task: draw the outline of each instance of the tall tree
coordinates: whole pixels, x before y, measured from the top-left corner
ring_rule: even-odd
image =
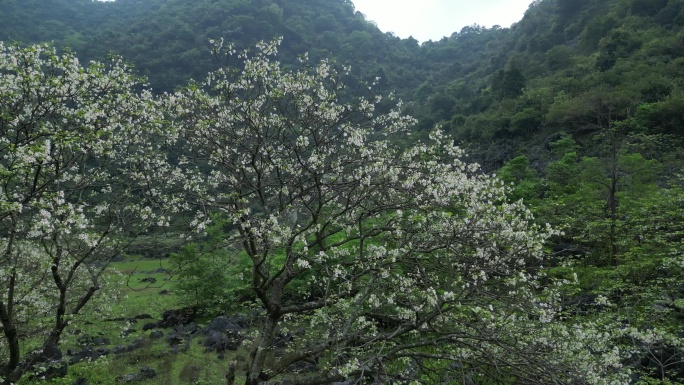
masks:
[[[242,262],[251,266],[250,286],[263,313],[245,365],[246,385],[277,383],[318,384],[369,377],[379,382],[435,380],[464,382],[475,376],[501,381],[517,379],[526,383],[596,383],[620,371],[608,333],[599,333],[592,327],[554,322],[557,308],[555,289],[543,286],[536,269],[543,256],[542,242],[550,234],[529,224],[529,212],[519,203],[507,203],[500,181],[476,173],[477,167],[459,160],[464,153],[439,131],[433,131],[429,141],[404,149],[396,145],[414,122],[397,107],[384,114],[374,111],[381,97],[349,94],[343,76],[327,60],[297,71],[284,71],[273,58],[278,42],[260,43],[255,52],[239,52],[218,42],[215,51],[244,59],[240,68],[222,68],[210,74],[206,81],[167,98],[183,136],[187,157],[182,159],[189,195],[205,211],[218,210],[233,222],[233,232],[226,235],[227,241],[242,249]],[[302,361],[314,362],[319,370],[288,380],[287,369]],[[279,353],[273,346],[278,336],[298,329],[288,350]],[[578,343],[576,333],[593,335],[590,344]]]
[[[13,384],[38,361],[46,359],[40,355],[59,343],[63,331],[86,308],[103,284],[104,270],[111,259],[118,255],[130,240],[154,224],[164,225],[168,219],[157,210],[173,202],[162,198],[160,182],[153,182],[158,190],[150,189],[150,182],[161,178],[165,157],[156,152],[150,136],[160,129],[161,116],[149,92],[135,93],[140,84],[119,58],[105,64],[95,63],[84,69],[72,54],[57,55],[53,49],[43,46],[34,46],[22,49],[0,43],[0,197],[0,323],[4,337],[0,345],[0,380],[4,384]]]

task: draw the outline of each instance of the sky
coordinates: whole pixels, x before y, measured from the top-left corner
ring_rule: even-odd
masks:
[[[462,27],[477,24],[489,27],[496,25],[503,27],[508,27],[522,18],[529,5],[534,0],[352,0],[357,10],[366,15],[367,20],[375,22],[379,29],[385,32],[392,32],[403,39],[412,36],[420,42],[431,40],[439,40],[444,36],[449,36],[454,32],[460,31]]]

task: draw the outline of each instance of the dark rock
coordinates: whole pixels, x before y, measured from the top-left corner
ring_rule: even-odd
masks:
[[[169,291],[167,290],[162,290],[157,294],[164,295],[168,295],[169,293]]]
[[[214,352],[221,353],[230,350],[234,351],[238,349],[245,338],[237,331],[228,330],[224,332],[214,331],[209,331],[206,336],[204,342],[205,352]]]
[[[115,381],[125,383],[136,382],[154,378],[157,375],[155,371],[149,367],[145,367],[141,368],[139,372],[117,377]]]
[[[171,331],[167,337],[167,341],[171,346],[175,345],[179,345],[181,342],[185,341],[189,343],[192,334],[193,334],[200,330],[199,326],[193,322],[186,325],[178,325]]]
[[[232,316],[228,317],[233,323],[242,327],[243,328],[248,328],[254,326],[254,319],[261,319],[263,315],[258,310],[254,310],[247,314],[248,315],[242,314],[236,314]]]
[[[142,331],[146,331],[150,330],[155,329],[157,328],[159,323],[157,322],[153,322],[155,323],[147,323],[142,327]]]
[[[58,360],[62,358],[63,357],[63,353],[62,352],[57,346],[53,345],[48,345],[48,346],[44,348],[40,354],[40,359]]]
[[[185,308],[181,309],[177,309],[165,311],[162,316],[162,320],[159,324],[159,327],[164,328],[168,328],[173,327],[177,325],[185,325],[193,322],[196,315],[196,310],[192,308]]]
[[[116,347],[112,349],[112,352],[117,354],[121,353],[130,352],[140,348],[144,345],[145,340],[141,338],[140,338],[128,345],[122,346],[116,346]]]
[[[244,337],[240,332],[236,331],[226,331],[225,333],[230,341],[227,347],[230,350],[236,351],[242,344],[245,338]]]
[[[68,369],[67,361],[61,360],[59,361],[53,361],[47,362],[47,369],[40,378],[50,379],[67,377]]]
[[[144,282],[152,284],[156,283],[157,281],[155,277],[148,277],[141,279],[140,282]]]
[[[109,345],[110,346],[111,342],[108,338],[101,336],[92,337],[92,336],[85,334],[76,339],[78,343],[85,346],[95,346],[93,347]]]
[[[66,360],[63,360],[63,353],[56,345],[49,345],[42,350],[42,351],[31,353],[29,357],[25,363],[20,363],[20,366],[28,367],[26,371],[34,373],[28,378],[35,379],[47,379],[62,378],[67,375],[68,367]],[[45,370],[37,370],[37,368],[45,368]],[[31,362],[29,366],[26,362]]]
[[[204,344],[205,352],[213,352],[211,351],[220,352],[224,352],[227,348],[229,342],[227,336],[220,332],[216,331],[210,331],[205,338]]]
[[[203,330],[204,334],[208,334],[214,331],[222,332],[229,331],[239,331],[244,328],[238,324],[235,319],[223,316],[219,316],[212,320],[208,326]]]
[[[144,367],[140,369],[140,373],[143,377],[145,379],[150,379],[155,377],[156,376],[156,372],[152,369],[149,367]]]
[[[95,349],[90,347],[78,352],[73,352],[69,351],[67,352],[71,357],[68,364],[72,365],[82,361],[93,361],[98,359],[109,354],[111,352],[107,349],[101,348]]]
[[[300,361],[293,364],[288,367],[288,371],[295,373],[312,373],[318,371],[318,369],[315,363],[310,362],[306,361]]]
[[[136,316],[132,318],[138,320],[146,319],[150,319],[154,318],[149,314],[146,314],[146,313],[144,314],[136,315]]]
[[[111,342],[108,338],[102,337],[95,337],[94,339],[93,337],[92,344],[94,346],[104,346],[109,345],[112,343]]]
[[[164,335],[165,334],[161,331],[154,331],[150,333],[150,339],[161,339]]]
[[[184,326],[180,329],[178,329],[188,334],[193,334],[199,331],[200,329],[198,325],[194,322],[190,322],[190,323]]]
[[[166,339],[167,343],[171,346],[177,346],[181,344],[185,339],[185,333],[177,331],[174,330],[174,331],[169,334]]]

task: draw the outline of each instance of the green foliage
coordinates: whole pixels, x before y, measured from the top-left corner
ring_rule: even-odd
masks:
[[[573,13],[578,12],[589,3],[589,0],[559,0],[555,2],[558,9],[561,13],[568,15]]]
[[[632,222],[638,220],[636,215],[645,198],[658,190],[656,181],[660,165],[656,160],[646,160],[641,154],[635,153],[620,154],[615,169],[605,164],[605,160],[594,157],[584,157],[578,160],[575,152],[568,152],[559,160],[549,164],[546,170],[548,187],[541,211],[541,216],[552,223],[565,229],[566,236],[592,253],[585,262],[598,265],[613,263],[606,259],[606,255],[617,252],[622,256],[639,236]]]
[[[202,0],[190,4],[179,0],[119,0],[115,2],[8,0],[0,14],[0,36],[26,42],[53,41],[59,46],[72,46],[84,60],[103,57],[109,52],[121,53],[135,64],[140,74],[147,75],[155,90],[171,90],[184,84],[189,77],[200,79],[215,63],[206,40],[223,37],[241,47],[276,35],[285,37],[279,58],[286,67],[296,63],[296,54],[307,51],[312,59],[335,56],[341,63],[353,63],[353,77],[376,80],[377,85],[405,99],[409,112],[421,120],[412,138],[423,138],[438,123],[473,149],[471,157],[482,164],[486,172],[497,170],[501,180],[512,186],[507,199],[523,199],[535,212],[536,220],[566,231],[547,247],[568,250],[580,283],[569,296],[592,292],[613,300],[616,306],[591,305],[591,318],[628,320],[631,325],[655,325],[676,334],[681,301],[682,204],[682,182],[672,175],[682,167],[684,125],[684,3],[680,0],[547,0],[534,2],[522,20],[510,29],[469,26],[440,41],[420,44],[414,39],[402,39],[383,33],[357,13],[349,1],[239,0]],[[186,304],[199,306],[210,313],[240,306],[223,298],[253,299],[247,293],[250,259],[219,241],[233,227],[214,224],[208,234],[173,257],[180,270],[174,281]],[[286,294],[291,303],[309,293],[308,276],[291,284]],[[285,253],[278,252],[272,257],[275,264],[285,261]],[[361,81],[351,78],[349,86],[366,90]],[[636,337],[624,337],[640,347],[646,346]],[[563,267],[563,278],[573,277],[569,269]],[[144,289],[135,300],[142,304]]]
[[[542,122],[542,112],[535,108],[530,108],[528,107],[516,113],[512,116],[510,124],[510,131],[518,133],[522,133],[528,135],[538,130]]]
[[[580,37],[580,43],[582,48],[586,51],[592,51],[596,49],[600,41],[606,36],[608,32],[616,26],[620,22],[612,15],[599,15],[588,22]]]
[[[119,288],[125,292],[112,306],[112,317],[122,317],[131,318],[146,313],[158,318],[165,311],[179,306],[178,295],[171,289],[173,276],[172,266],[167,259],[149,259],[133,256],[125,260],[111,263],[111,274],[122,277],[118,280],[123,282]],[[166,289],[167,294],[159,294]]]
[[[32,352],[58,344],[66,330],[82,321],[79,316],[99,310],[105,313],[113,304],[106,301],[106,267],[140,234],[168,224],[174,200],[165,196],[173,182],[169,179],[166,157],[152,143],[157,141],[162,119],[158,105],[149,91],[142,90],[139,81],[121,59],[113,57],[106,63],[92,62],[88,68],[81,67],[77,58],[70,52],[58,55],[52,47],[37,45],[24,48],[0,43],[0,140],[0,247],[3,251],[0,260],[0,323],[4,332],[0,346],[0,376],[5,384],[18,381],[31,366],[19,362],[30,359]],[[154,189],[149,185],[148,180],[155,180]]]
[[[498,175],[501,180],[505,183],[513,186],[508,195],[510,199],[514,200],[523,199],[528,204],[532,204],[539,198],[540,190],[540,181],[535,170],[530,167],[529,160],[526,156],[518,156],[508,162],[499,170]]]
[[[625,28],[618,28],[612,30],[602,38],[599,47],[599,55],[597,59],[597,68],[601,71],[605,71],[613,67],[618,59],[628,57],[631,53],[640,48],[642,43],[633,31]]]
[[[660,133],[673,134],[680,136],[684,133],[684,115],[681,114],[684,109],[684,94],[678,93],[668,97],[664,100],[659,102],[642,104],[637,108],[635,119],[638,124],[652,132]]]
[[[604,150],[592,157],[578,157],[578,144],[567,135],[550,144],[550,148],[560,159],[549,163],[543,175],[544,198],[532,206],[538,219],[563,228],[565,234],[556,240],[557,250],[566,256],[564,266],[551,269],[551,275],[559,277],[574,274],[577,280],[576,290],[565,292],[569,302],[578,301],[577,305],[568,305],[568,310],[596,319],[616,320],[628,326],[625,337],[632,349],[649,364],[643,367],[642,383],[669,383],[679,375],[670,369],[681,364],[681,327],[684,310],[680,305],[684,296],[682,253],[682,193],[680,177],[665,179],[661,162],[648,157],[650,143],[661,143],[658,136],[623,134],[618,125],[592,137]],[[660,146],[664,153],[668,147]]]
[[[546,61],[548,68],[552,71],[557,71],[566,68],[572,64],[572,51],[569,47],[562,45],[557,45],[552,48],[545,53]]]
[[[508,68],[497,72],[493,78],[492,83],[492,89],[502,98],[513,98],[522,95],[526,80],[521,70],[514,63]]]
[[[83,60],[100,59],[111,52],[122,55],[134,62],[141,73],[149,77],[155,89],[169,91],[181,86],[191,78],[201,79],[213,66],[208,39],[224,38],[242,46],[250,46],[261,40],[267,40],[277,36],[284,36],[289,47],[282,59],[290,63],[295,62],[297,53],[308,51],[316,58],[327,52],[335,52],[359,65],[358,72],[368,77],[376,62],[393,57],[386,63],[391,67],[390,76],[396,76],[397,68],[415,62],[419,47],[404,46],[401,39],[386,36],[360,14],[355,14],[352,3],[343,1],[315,1],[304,3],[293,1],[264,1],[257,4],[244,0],[196,1],[190,6],[186,2],[174,0],[152,0],[142,3],[130,0],[110,2],[61,0],[48,3],[11,1],[4,5],[0,20],[0,38],[16,39],[27,43],[49,41],[61,47],[71,46],[81,55]]]
[[[231,221],[221,239],[241,249],[251,266],[249,289],[258,297],[253,306],[259,310],[258,333],[251,344],[245,383],[249,385],[270,381],[285,381],[288,366],[306,360],[320,363],[321,369],[297,377],[300,382],[323,383],[346,379],[361,379],[368,373],[381,382],[423,375],[440,382],[452,380],[460,364],[479,380],[500,382],[512,379],[535,383],[563,382],[579,378],[625,378],[619,365],[605,365],[617,355],[608,341],[613,337],[579,321],[574,325],[552,322],[558,314],[557,286],[538,271],[544,249],[541,241],[557,233],[549,228],[537,227],[521,201],[509,202],[499,180],[476,173],[478,167],[459,160],[463,153],[441,130],[433,130],[424,144],[404,146],[397,138],[408,134],[415,121],[402,113],[400,104],[384,113],[377,107],[383,98],[349,93],[343,76],[327,59],[311,65],[303,58],[304,69],[285,69],[274,59],[279,39],[239,54],[244,63],[239,68],[224,68],[211,74],[200,88],[193,86],[164,98],[173,106],[168,117],[182,129],[187,159],[180,173],[188,178],[187,192],[204,205],[215,207]],[[272,338],[293,329],[300,330],[284,359],[273,360]],[[532,175],[527,159],[519,158],[503,170],[508,179],[523,179]],[[499,102],[500,120],[517,106],[511,97]],[[236,54],[234,48],[216,41],[216,51],[230,59]],[[413,357],[420,358],[419,374],[407,372]],[[593,335],[591,347],[577,337],[579,330]],[[489,329],[497,331],[483,346],[479,337]],[[189,248],[183,258],[197,258],[197,251]],[[204,223],[206,218],[200,214],[193,223]]]
[[[557,158],[563,157],[568,153],[576,153],[579,147],[576,141],[571,136],[566,133],[560,133],[560,138],[549,144],[550,149],[553,156]]]
[[[398,95],[411,103],[410,112],[420,120],[420,129],[425,131],[441,122],[459,137],[487,145],[514,137],[519,141],[531,141],[560,129],[584,132],[607,127],[605,116],[610,112],[612,121],[628,118],[641,103],[657,103],[681,92],[683,72],[678,64],[684,53],[681,27],[684,11],[681,1],[650,0],[570,1],[539,1],[532,5],[521,22],[510,29],[469,26],[441,41],[422,44],[383,33],[357,13],[349,1],[262,1],[254,4],[240,0],[199,1],[191,7],[178,0],[86,2],[60,0],[39,7],[32,2],[9,1],[0,17],[0,34],[28,42],[51,40],[60,46],[71,45],[86,59],[100,58],[110,51],[122,54],[135,63],[140,73],[148,76],[155,90],[170,90],[183,84],[187,78],[201,79],[214,63],[210,56],[207,40],[221,37],[243,47],[279,35],[285,38],[280,60],[291,65],[299,52],[308,51],[314,59],[333,53],[342,62],[354,62],[353,73],[369,80],[380,75],[382,85],[396,90]],[[554,103],[552,95],[531,106],[523,93],[539,94],[539,90],[549,90],[551,94],[565,94],[565,98]],[[672,123],[655,122],[656,127],[666,125],[669,132],[681,133],[676,122],[679,106],[664,110]],[[502,116],[499,101],[510,98],[516,100],[518,106],[506,116]],[[502,159],[492,164],[498,169],[507,159]],[[544,117],[540,123],[538,113],[528,109],[533,107]],[[34,21],[15,25],[17,20]]]
[[[225,239],[227,223],[226,219],[218,215],[212,215],[212,222],[207,229],[207,234],[200,240],[186,245],[178,253],[172,254],[170,261],[176,272],[174,287],[184,305],[195,307],[202,312],[210,315],[228,311],[243,310],[242,305],[254,299],[250,291],[251,264],[244,253],[239,253],[226,246]]]
[[[668,4],[668,0],[631,0],[630,8],[632,13],[636,15],[643,16],[654,16],[663,8]]]

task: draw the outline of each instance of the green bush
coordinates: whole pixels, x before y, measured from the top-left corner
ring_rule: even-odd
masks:
[[[171,261],[177,271],[174,287],[184,305],[196,307],[201,313],[214,314],[224,311],[240,310],[244,303],[254,300],[250,285],[251,263],[244,254],[235,252],[225,243],[226,225],[226,220],[218,215],[212,218],[212,225],[208,228],[206,237],[198,241],[184,246],[180,252],[171,256]]]

